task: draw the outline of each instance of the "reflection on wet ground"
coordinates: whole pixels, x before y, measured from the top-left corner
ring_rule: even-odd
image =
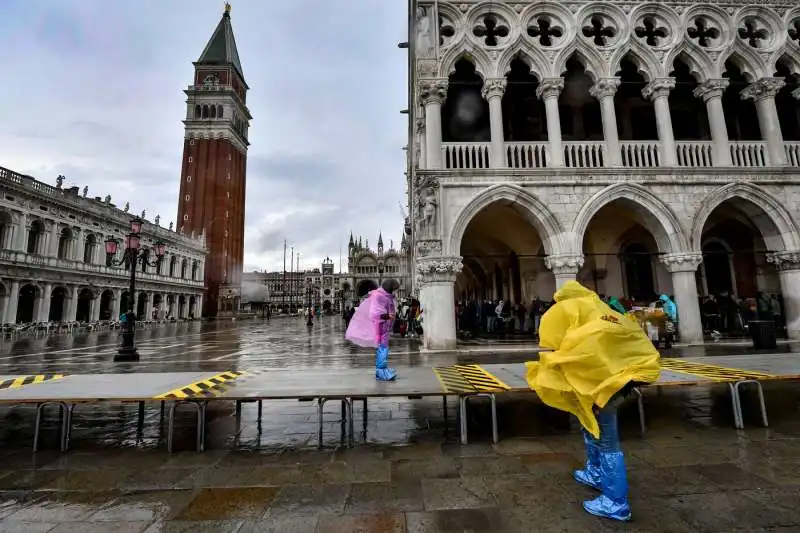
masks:
[[[454,404],[443,417],[441,400],[372,399],[366,429],[358,401],[355,416],[359,447],[343,448],[339,405],[327,404],[324,428],[325,450],[316,450],[316,411],[313,404],[295,401],[265,401],[262,422],[257,423],[256,404],[244,404],[241,423],[237,429],[232,401],[210,404],[206,453],[193,452],[195,424],[190,410],[178,413],[175,454],[165,453],[165,424],[157,404],[146,409],[143,424],[137,424],[137,404],[82,406],[76,408],[70,453],[56,453],[58,418],[53,411],[44,422],[42,452],[31,455],[33,408],[0,408],[0,532],[186,532],[442,532],[617,531],[800,531],[800,417],[796,416],[800,390],[795,383],[771,383],[765,386],[771,429],[753,426],[759,419],[756,398],[745,393],[743,399],[746,430],[734,430],[730,402],[725,386],[648,389],[645,396],[649,434],[640,436],[634,401],[623,406],[621,425],[629,467],[634,524],[622,526],[586,516],[579,504],[592,493],[571,480],[571,471],[582,461],[582,440],[576,424],[527,395],[501,397],[498,407],[501,442],[491,446],[489,406],[476,399],[468,415],[470,446],[457,444]],[[374,361],[368,351],[348,349],[342,339],[340,319],[324,319],[310,333],[300,321],[208,325],[141,332],[142,362],[123,365],[112,363],[115,334],[4,343],[0,352],[0,373],[219,370],[238,368],[370,367]],[[480,362],[527,360],[525,353],[421,353],[415,341],[399,340],[393,344],[393,363],[399,368],[470,360]],[[701,354],[676,351],[676,356],[748,353],[746,348],[716,345]]]

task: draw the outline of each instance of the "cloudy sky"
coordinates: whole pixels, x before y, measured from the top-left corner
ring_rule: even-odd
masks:
[[[406,39],[406,2],[402,0],[232,0],[232,22],[246,80],[249,85],[248,106],[253,116],[248,154],[245,269],[281,269],[284,238],[301,253],[301,265],[311,267],[328,255],[338,264],[340,244],[345,252],[349,231],[369,237],[373,247],[379,231],[398,245],[403,221],[398,202],[404,199],[404,151],[407,124],[399,111],[406,106],[406,55],[396,44]],[[185,108],[184,88],[192,82],[192,61],[196,61],[224,12],[221,0],[0,0],[0,60],[4,67],[0,89],[0,164],[54,185],[57,174],[66,175],[65,186],[89,186],[89,196],[111,195],[117,206],[129,201],[133,212],[145,209],[150,219],[160,213],[163,227],[176,218]]]

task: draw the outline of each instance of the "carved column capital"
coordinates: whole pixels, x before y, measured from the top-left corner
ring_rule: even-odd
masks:
[[[800,251],[781,251],[767,254],[766,259],[768,263],[773,264],[778,271],[800,270]]]
[[[462,271],[462,259],[460,256],[450,257],[439,256],[435,257],[418,258],[416,265],[417,273],[421,276],[423,283],[440,282],[454,282],[457,276]]]
[[[613,97],[617,91],[621,81],[619,77],[610,77],[606,78],[599,78],[589,90],[590,95],[599,100],[606,97]]]
[[[791,94],[795,99],[800,100],[800,88],[793,90]]]
[[[536,96],[541,99],[558,98],[564,87],[564,79],[560,77],[556,78],[543,78],[536,90]]]
[[[694,272],[702,262],[703,258],[701,253],[691,252],[677,253],[667,254],[660,257],[659,260],[666,268],[670,273],[681,272]]]
[[[570,274],[577,274],[584,265],[584,259],[583,255],[571,255],[566,254],[562,255],[548,255],[544,260],[546,267],[552,271],[555,275]]]
[[[729,86],[730,82],[726,77],[721,79],[711,79],[699,85],[693,92],[694,96],[698,98],[702,98],[705,102],[713,98],[720,98],[727,87]]]
[[[671,90],[674,89],[676,85],[676,81],[674,77],[667,77],[663,78],[656,78],[645,86],[645,87],[642,91],[643,98],[653,100],[660,97],[668,97]]]
[[[740,92],[740,97],[744,100],[751,99],[756,101],[768,98],[774,98],[780,89],[785,86],[785,80],[781,78],[762,78],[747,86],[747,87]]]
[[[433,103],[442,104],[446,98],[447,94],[448,84],[449,82],[447,78],[431,78],[429,79],[423,79],[419,81],[419,94],[424,106]]]
[[[484,81],[481,93],[484,99],[488,100],[494,97],[502,97],[505,91],[507,84],[507,80],[504,78],[489,78]]]

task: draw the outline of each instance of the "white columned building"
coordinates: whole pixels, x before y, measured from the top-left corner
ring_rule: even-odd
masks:
[[[460,301],[504,300],[525,305],[535,297],[549,300],[557,286],[573,278],[602,294],[647,304],[660,294],[672,294],[678,306],[682,341],[701,342],[705,330],[734,328],[733,309],[747,309],[761,293],[776,300],[791,339],[800,339],[800,233],[800,5],[794,0],[699,2],[566,1],[562,2],[411,0],[408,169],[414,284],[425,312],[425,344],[430,349],[454,348],[457,332],[454,305]],[[719,323],[707,319],[709,304],[719,309]]]
[[[81,193],[78,187],[63,188],[64,177],[59,176],[56,187],[0,166],[0,321],[3,325],[38,322],[93,322],[116,319],[128,306],[130,270],[125,266],[108,265],[106,261],[105,242],[109,237],[123,240],[130,230],[130,221],[134,216],[127,204],[121,209],[111,203],[111,197],[89,197],[86,187]],[[151,320],[156,308],[166,311],[167,304],[162,295],[168,293],[182,296],[186,303],[186,313],[198,317],[204,289],[202,272],[207,253],[204,235],[187,235],[161,226],[157,215],[152,221],[146,219],[142,229],[142,248],[150,248],[158,241],[166,243],[167,257],[156,267],[137,265],[135,311],[141,320]],[[174,256],[177,267],[170,268],[170,261]],[[184,261],[188,265],[186,269],[179,268]],[[123,254],[120,248],[117,259]]]

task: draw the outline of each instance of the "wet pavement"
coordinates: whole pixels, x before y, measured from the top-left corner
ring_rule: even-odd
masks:
[[[367,427],[356,401],[357,448],[344,448],[339,404],[330,401],[326,408],[322,450],[316,450],[317,410],[309,401],[265,401],[262,419],[258,424],[255,404],[245,404],[238,428],[231,401],[209,405],[206,453],[194,453],[195,426],[192,410],[178,411],[175,454],[165,452],[165,423],[157,403],[146,409],[140,425],[136,404],[82,405],[75,411],[70,453],[57,453],[58,417],[54,409],[44,421],[42,451],[31,455],[33,408],[0,406],[0,532],[320,532],[406,532],[410,533],[568,531],[800,531],[800,417],[797,412],[800,390],[796,383],[769,383],[765,388],[771,428],[758,428],[757,398],[743,394],[746,430],[735,430],[726,386],[671,388],[645,391],[648,433],[641,437],[634,401],[623,406],[621,425],[629,469],[634,522],[625,526],[586,516],[579,503],[593,494],[573,481],[570,472],[582,461],[582,441],[577,424],[527,395],[504,395],[497,401],[501,443],[490,445],[489,405],[476,399],[469,410],[470,446],[457,444],[454,401],[443,414],[441,400],[370,399]],[[112,363],[116,333],[41,340],[26,339],[0,344],[0,373],[214,371],[238,369],[372,367],[370,352],[345,346],[339,318],[324,318],[310,332],[300,320],[183,325],[140,332],[141,363]],[[392,362],[398,368],[466,362],[522,361],[530,357],[524,353],[491,351],[433,354],[421,352],[416,340],[393,340]],[[748,352],[747,346],[717,345],[698,353],[694,348],[676,349],[672,355],[725,355]],[[795,350],[793,346],[780,345],[779,351]]]

